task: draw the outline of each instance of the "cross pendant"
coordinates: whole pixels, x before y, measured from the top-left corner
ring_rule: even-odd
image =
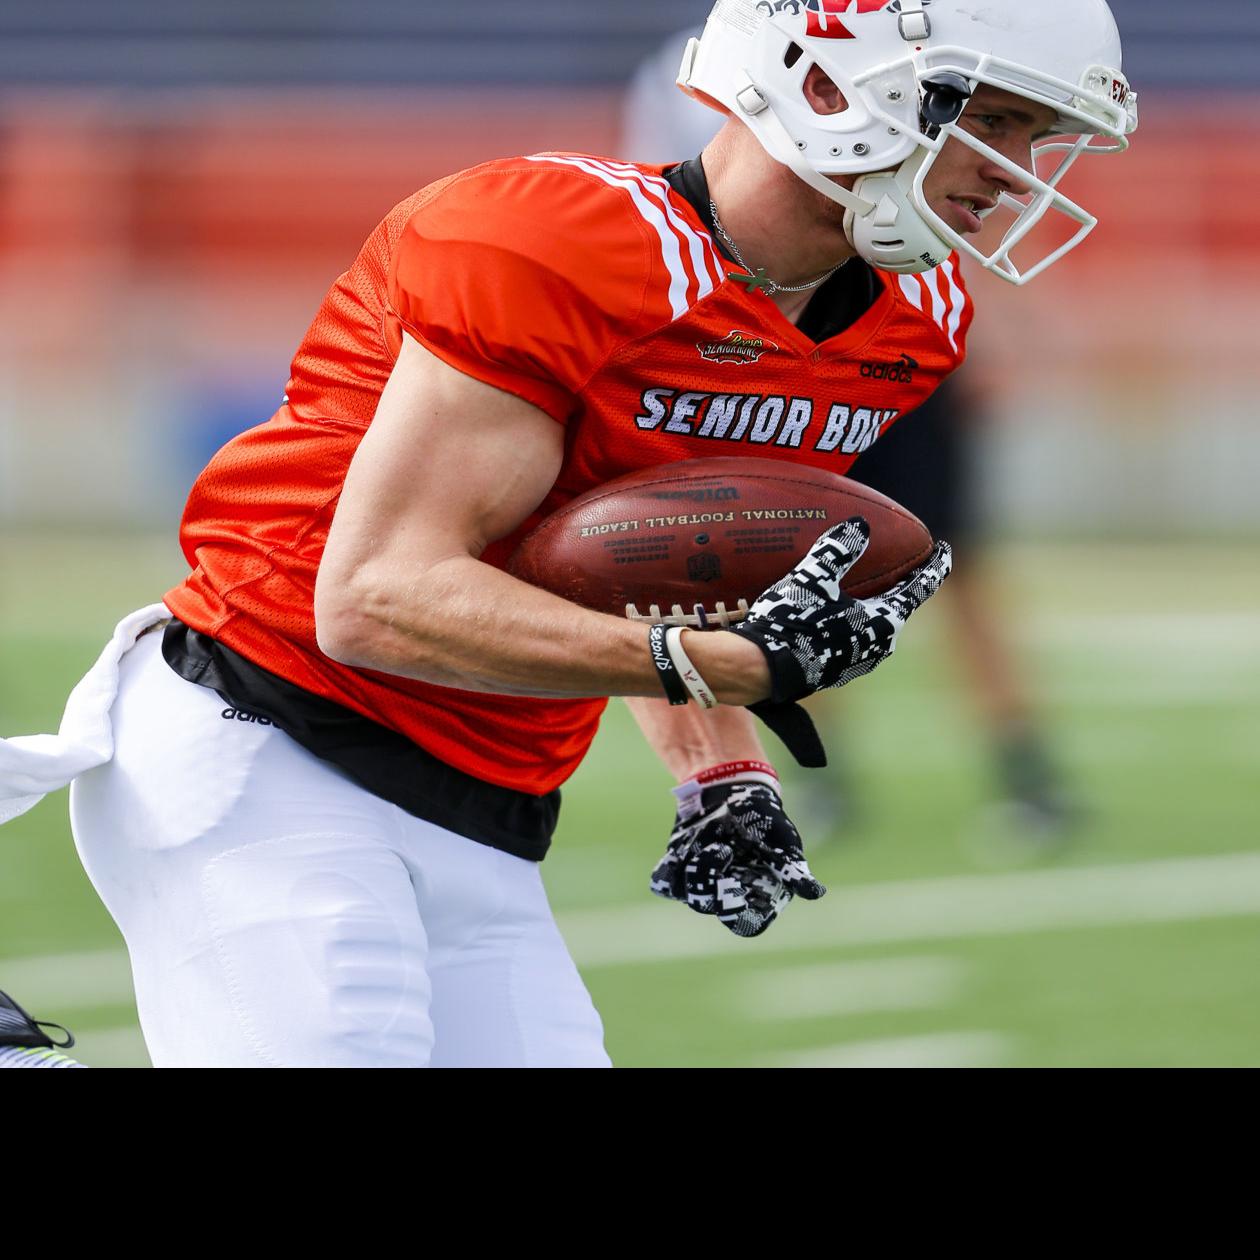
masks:
[[[750,293],[760,290],[765,290],[769,292],[774,282],[768,279],[763,268],[759,268],[755,274],[732,272],[727,273],[729,278],[746,286],[746,290]]]

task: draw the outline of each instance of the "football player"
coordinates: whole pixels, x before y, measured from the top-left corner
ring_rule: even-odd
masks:
[[[870,671],[892,651],[902,624],[949,573],[947,547],[881,599],[849,600],[839,581],[866,545],[863,521],[836,526],[731,629],[706,633],[630,622],[577,607],[508,576],[503,566],[524,533],[561,503],[626,471],[697,455],[749,453],[844,471],[897,415],[921,402],[962,360],[970,314],[957,252],[1014,284],[1030,279],[1086,236],[1093,220],[1060,190],[1064,172],[1087,149],[1120,150],[1137,120],[1104,0],[891,0],[721,0],[683,59],[680,84],[731,117],[702,159],[668,170],[577,154],[541,154],[493,163],[442,179],[394,208],[329,292],[295,357],[284,406],[217,454],[193,487],[180,532],[191,575],[161,603],[126,620],[78,695],[60,742],[30,747],[14,795],[37,795],[40,763],[74,773],[71,820],[86,868],[128,942],[145,1037],[155,1064],[604,1065],[601,1025],[549,913],[539,875],[565,780],[589,746],[607,695],[624,695],[679,781],[676,825],[652,886],[748,937],[763,931],[792,896],[820,897],[749,714],[753,706],[809,760],[817,753],[793,703]],[[1067,217],[1071,238],[1029,258],[1030,232],[1045,216]],[[985,253],[971,239],[993,211],[1011,217],[1003,241]],[[755,362],[703,353],[737,335],[763,343]],[[903,350],[919,365],[913,373],[862,373],[863,364],[895,364]]]
[[[961,379],[963,373],[949,377],[915,412],[910,424],[903,417],[860,456],[846,474],[888,496],[922,520],[935,538],[947,538],[962,569],[954,571],[940,611],[947,614],[952,654],[964,674],[989,742],[994,782],[1001,803],[992,811],[1011,825],[1012,852],[1042,852],[1067,838],[1083,814],[1060,775],[1030,689],[1011,643],[1000,603],[981,562],[988,538],[980,514],[979,453],[983,427],[974,417],[985,410],[985,399]],[[705,148],[723,123],[721,117],[681,93],[669,90],[677,70],[678,51],[695,31],[674,32],[636,68],[624,100],[620,151],[635,161],[654,162]],[[848,767],[842,743],[838,756],[832,729],[828,744],[828,774],[793,776],[791,788],[797,814],[803,813],[816,842],[861,814],[860,794]]]

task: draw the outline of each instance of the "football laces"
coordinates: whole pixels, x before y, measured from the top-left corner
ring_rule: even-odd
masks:
[[[647,614],[639,612],[637,605],[631,603],[626,605],[625,615],[629,620],[651,624],[662,624],[703,630],[710,629],[726,629],[747,617],[749,612],[748,602],[741,598],[734,610],[728,609],[722,600],[716,603],[713,611],[709,611],[700,603],[693,605],[690,614],[679,604],[673,604],[668,613],[663,612],[660,605],[651,603]]]

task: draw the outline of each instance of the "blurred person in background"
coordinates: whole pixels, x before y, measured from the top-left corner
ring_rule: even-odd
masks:
[[[748,712],[754,705],[799,747],[807,747],[794,702],[867,673],[890,654],[902,624],[949,573],[947,549],[879,600],[851,601],[839,582],[866,542],[861,522],[836,526],[728,632],[641,626],[569,605],[503,572],[517,540],[548,512],[620,472],[713,451],[713,440],[843,472],[897,415],[918,405],[962,359],[971,310],[957,270],[960,251],[1019,284],[1066,252],[1048,251],[1020,270],[1010,256],[1029,225],[1051,211],[1083,224],[1082,212],[1036,171],[1031,148],[1046,136],[1069,163],[1098,137],[1118,152],[1136,123],[1111,14],[1103,0],[1001,0],[981,23],[960,0],[819,5],[722,0],[688,57],[688,89],[736,115],[703,156],[671,173],[567,153],[508,159],[443,179],[396,206],[327,295],[298,353],[281,411],[223,448],[195,485],[181,528],[189,579],[125,621],[70,703],[60,738],[3,745],[1,817],[72,776],[71,816],[84,864],[129,944],[141,1022],[156,1064],[606,1064],[599,1021],[551,918],[538,876],[564,781],[591,742],[605,694],[624,694],[677,779],[678,817],[652,888],[751,937],[796,895],[819,897]],[[659,401],[697,383],[729,401],[731,375],[698,350],[734,329],[765,331],[775,350],[737,368],[763,399],[757,423],[705,435]],[[968,240],[1001,202],[1013,217],[1006,239],[986,255]],[[916,370],[872,382],[855,350],[886,363],[913,351]]]
[[[1029,682],[1015,652],[1002,607],[1003,591],[994,587],[985,566],[987,534],[978,464],[986,429],[985,402],[963,369],[949,378],[909,416],[903,416],[845,473],[896,501],[924,521],[934,538],[950,540],[958,565],[940,603],[949,616],[950,646],[984,729],[990,753],[993,786],[1000,807],[999,828],[989,838],[1031,842],[1037,849],[1066,839],[1081,818],[1081,807],[1063,780]],[[624,100],[619,154],[631,161],[663,165],[668,176],[681,154],[701,153],[722,126],[722,118],[676,88],[680,50],[700,32],[690,28],[672,33],[636,68]],[[855,820],[861,811],[860,786],[847,766],[842,739],[829,742],[829,765],[825,774],[792,775],[797,812],[818,831],[815,843]],[[816,717],[831,709],[835,735],[842,727],[840,701],[811,705]]]

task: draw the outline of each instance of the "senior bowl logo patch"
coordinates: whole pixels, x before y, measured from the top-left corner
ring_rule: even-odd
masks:
[[[764,353],[778,351],[778,345],[762,337],[736,330],[732,330],[723,340],[709,343],[696,343],[701,357],[709,361],[719,363],[755,363]]]

